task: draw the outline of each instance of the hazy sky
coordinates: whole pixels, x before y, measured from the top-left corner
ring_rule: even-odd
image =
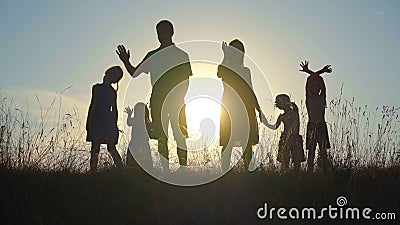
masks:
[[[368,104],[373,108],[382,104],[400,106],[398,86],[400,82],[398,65],[400,57],[400,1],[395,1],[264,1],[229,1],[225,2],[207,1],[197,1],[193,3],[178,1],[4,1],[0,1],[0,47],[1,88],[18,100],[37,95],[45,102],[66,87],[74,86],[66,92],[68,104],[73,103],[85,114],[90,100],[91,88],[93,84],[101,81],[104,70],[111,65],[122,65],[115,53],[116,45],[123,43],[132,51],[132,61],[135,66],[149,50],[159,47],[154,26],[160,19],[168,19],[173,22],[175,29],[174,41],[178,43],[195,40],[227,41],[238,38],[244,42],[247,54],[254,60],[270,84],[273,95],[289,92],[296,103],[305,98],[304,87],[307,75],[299,73],[299,62],[305,59],[310,60],[310,68],[316,70],[327,64],[332,64],[333,73],[324,76],[328,93],[328,100],[338,97],[341,86],[344,82],[344,95],[348,98],[354,97],[360,105]],[[120,94],[124,92],[132,79],[127,75],[122,81]],[[256,90],[256,95],[263,96],[262,90]],[[148,80],[148,76],[142,76],[142,80]],[[222,52],[211,53],[218,54],[222,57]]]

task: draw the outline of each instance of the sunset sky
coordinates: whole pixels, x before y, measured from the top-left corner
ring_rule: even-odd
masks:
[[[117,44],[125,44],[131,51],[131,61],[135,66],[148,51],[157,48],[159,44],[156,35],[155,24],[162,19],[169,19],[175,26],[174,42],[179,43],[197,40],[206,40],[219,43],[237,38],[243,41],[247,54],[259,68],[270,85],[273,96],[282,93],[289,93],[295,102],[299,102],[305,98],[304,87],[307,76],[299,72],[299,63],[306,59],[310,61],[310,68],[316,70],[327,64],[332,64],[333,73],[324,76],[327,87],[328,100],[339,96],[341,86],[344,84],[343,93],[346,98],[355,98],[356,103],[363,107],[366,103],[374,110],[376,106],[387,105],[399,106],[399,87],[400,31],[399,27],[400,15],[400,2],[395,0],[390,1],[255,1],[251,3],[244,1],[198,1],[191,3],[182,1],[0,1],[0,48],[0,89],[14,98],[16,102],[30,101],[30,107],[36,108],[33,96],[37,95],[44,106],[59,92],[71,86],[65,93],[65,105],[75,105],[85,118],[90,98],[92,84],[102,81],[102,76],[106,68],[112,65],[122,65],[115,53]],[[119,93],[120,109],[124,108],[123,98],[128,86],[140,82],[149,82],[149,77],[145,75],[138,81],[125,76],[121,83],[121,89]],[[264,91],[256,88],[255,93],[264,104],[270,104],[271,100]],[[222,58],[222,51],[209,53]],[[142,85],[137,85],[137,91],[141,92]]]

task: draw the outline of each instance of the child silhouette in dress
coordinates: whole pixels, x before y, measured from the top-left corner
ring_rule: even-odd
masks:
[[[136,167],[137,163],[141,166],[146,169],[151,169],[153,165],[152,160],[151,152],[149,144],[149,136],[148,131],[150,128],[151,124],[149,115],[149,111],[147,107],[144,103],[140,102],[135,105],[133,110],[129,107],[126,108],[125,111],[128,115],[127,120],[127,125],[132,127],[131,136],[131,140],[129,144],[127,155],[126,164],[129,167]],[[134,114],[134,117],[131,116]]]
[[[284,113],[279,115],[275,124],[269,124],[265,117],[262,114],[262,121],[267,127],[275,130],[279,128],[280,124],[283,123],[284,125],[284,130],[280,137],[277,160],[281,163],[281,171],[284,172],[288,170],[289,166],[290,160],[294,163],[294,170],[297,171],[300,169],[300,163],[305,161],[304,154],[303,145],[303,141],[302,137],[299,133],[299,128],[300,126],[298,109],[297,105],[293,102],[291,102],[289,96],[285,94],[281,94],[277,96],[275,101],[276,107],[284,111]]]
[[[106,70],[103,79],[103,83],[95,84],[92,88],[92,96],[89,108],[86,126],[87,134],[87,141],[92,142],[91,147],[90,170],[93,172],[97,170],[98,158],[101,144],[107,144],[107,150],[111,155],[114,162],[117,167],[122,167],[122,161],[120,156],[116,149],[116,145],[118,141],[119,133],[117,125],[118,116],[117,103],[117,92],[112,86],[112,84],[118,84],[123,75],[122,69],[118,66],[113,66]]]

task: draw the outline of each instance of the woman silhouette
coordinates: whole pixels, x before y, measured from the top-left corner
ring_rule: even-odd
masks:
[[[233,147],[241,147],[245,149],[243,155],[245,169],[248,170],[252,155],[252,146],[259,142],[258,127],[255,110],[259,111],[260,117],[262,113],[256,97],[252,89],[251,76],[250,69],[244,66],[244,44],[240,41],[236,39],[229,43],[229,47],[224,41],[222,44],[222,49],[224,54],[224,58],[221,64],[218,68],[218,77],[222,79],[224,90],[222,98],[222,102],[220,124],[220,145],[223,147],[221,156],[222,162],[222,171],[225,172],[230,169],[230,160]]]

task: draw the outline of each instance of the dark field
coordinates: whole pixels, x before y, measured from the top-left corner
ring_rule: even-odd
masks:
[[[371,217],[376,212],[395,212],[399,218],[400,200],[400,167],[384,168],[370,168],[353,171],[349,169],[332,169],[327,176],[319,173],[281,174],[270,171],[257,171],[251,174],[234,171],[211,183],[194,187],[180,187],[163,183],[138,170],[105,170],[95,174],[88,174],[65,172],[51,172],[14,170],[2,169],[0,173],[0,224],[328,224],[383,224],[398,224],[398,220],[362,220],[328,219],[327,215],[324,220],[280,220],[275,213],[273,221],[268,218],[261,220],[257,218],[257,209],[267,203],[269,208],[314,207],[318,210],[329,205],[337,207],[336,200],[339,196],[345,196],[348,202],[345,207],[372,208]]]

